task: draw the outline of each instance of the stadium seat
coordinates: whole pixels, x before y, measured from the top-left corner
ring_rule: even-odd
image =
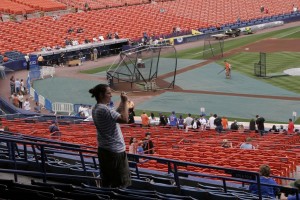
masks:
[[[231,194],[221,193],[216,193],[210,192],[209,194],[209,198],[212,200],[238,200],[239,198]]]

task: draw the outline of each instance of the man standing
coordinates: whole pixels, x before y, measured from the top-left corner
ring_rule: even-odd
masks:
[[[144,111],[141,116],[142,126],[144,127],[148,127],[149,125],[149,117],[148,116]]]
[[[159,125],[162,126],[166,126],[167,124],[166,117],[161,113],[159,113],[159,118],[160,120]]]
[[[102,187],[123,188],[131,185],[131,181],[129,168],[124,139],[120,128],[119,123],[128,123],[128,118],[127,97],[126,93],[122,92],[120,97],[121,101],[119,106],[117,110],[111,109],[107,106],[110,102],[112,97],[111,90],[109,86],[105,84],[100,84],[89,90],[92,95],[96,99],[97,103],[94,107],[92,111],[93,120],[97,130],[98,152],[99,163],[100,167],[101,185]]]
[[[18,78],[17,78],[15,82],[15,89],[16,93],[19,93],[21,85],[21,83]]]
[[[143,149],[145,154],[154,154],[154,145],[151,139],[151,133],[147,132],[145,135],[145,139],[143,141]]]
[[[294,124],[292,120],[293,119],[289,119],[288,128],[288,134],[290,134],[294,133]]]
[[[221,133],[223,129],[222,123],[222,119],[221,118],[216,115],[218,114],[215,114],[214,117],[215,117],[214,124],[216,126],[215,130],[219,133]]]
[[[262,137],[265,131],[264,125],[265,119],[264,118],[259,116],[260,115],[256,115],[256,123],[258,130],[258,131],[261,135]]]
[[[200,114],[200,118],[199,121],[201,126],[201,130],[206,130],[207,121],[202,114],[201,116]]]
[[[192,124],[193,118],[192,118],[190,113],[189,113],[187,118],[186,116],[185,123],[186,128],[192,128]]]
[[[134,108],[135,106],[134,102],[130,100],[128,100],[127,104],[129,113],[133,113],[133,116],[135,116]]]
[[[93,58],[95,62],[97,61],[98,53],[98,52],[97,48],[94,48],[93,51]]]
[[[224,115],[222,118],[222,122],[223,130],[227,130],[228,128],[228,120]]]
[[[170,126],[175,127],[177,126],[177,118],[175,114],[175,111],[172,111],[172,113],[169,117]]]
[[[226,60],[224,61],[225,67],[226,80],[227,79],[231,79],[231,64]]]
[[[31,69],[30,68],[30,60],[29,53],[28,53],[23,57],[25,58],[27,70]]]
[[[215,127],[214,122],[215,118],[212,113],[210,114],[209,123],[208,121],[210,129],[215,129]]]
[[[38,59],[38,65],[41,66],[43,65],[44,59],[42,55],[41,54],[39,55],[37,61]]]

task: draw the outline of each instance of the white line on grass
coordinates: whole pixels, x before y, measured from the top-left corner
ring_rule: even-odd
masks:
[[[196,53],[191,54],[194,55],[200,54],[207,51],[209,51],[212,49],[208,49],[207,50],[198,52]],[[215,49],[213,48],[212,48],[213,51]]]
[[[291,35],[295,33],[300,32],[300,30],[296,30],[298,31],[295,31],[291,33],[289,33],[283,36],[277,38],[283,38],[287,36]]]

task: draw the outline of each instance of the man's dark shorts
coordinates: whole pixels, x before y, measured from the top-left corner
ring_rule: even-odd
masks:
[[[120,188],[124,188],[131,185],[131,178],[130,173],[127,156],[126,152],[116,153],[100,148],[98,148],[98,154],[100,169],[101,182],[102,182],[101,186],[104,187]]]

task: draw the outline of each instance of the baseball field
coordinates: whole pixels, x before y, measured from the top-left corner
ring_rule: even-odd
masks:
[[[300,113],[299,100],[300,102],[300,89],[298,85],[300,81],[300,76],[293,76],[284,74],[283,71],[287,69],[300,68],[300,27],[293,27],[274,31],[242,36],[238,38],[224,40],[224,56],[207,59],[203,59],[203,45],[182,50],[177,51],[178,66],[175,87],[173,90],[150,92],[130,93],[130,98],[136,102],[137,115],[143,111],[153,112],[157,115],[159,111],[167,114],[173,111],[185,115],[188,113],[195,115],[200,115],[200,108],[204,108],[206,114],[213,113],[226,116],[230,119],[236,119],[240,121],[248,121],[253,118],[258,114],[264,116],[268,122],[276,122],[283,123],[292,117],[293,112]],[[56,96],[60,96],[60,101],[63,101],[64,97],[71,103],[91,102],[91,100],[84,100],[90,96],[84,95],[80,97],[81,102],[68,98],[68,91],[64,86],[78,84],[74,80],[72,84],[56,85],[60,81],[52,81],[51,85],[45,80],[35,82],[35,87],[41,94],[45,93],[45,96],[54,102],[57,98],[44,90],[51,91],[51,86],[56,92]],[[100,80],[105,80],[106,71],[110,65],[101,65],[88,70],[81,70],[81,76],[86,76],[85,78],[98,76]],[[258,77],[254,75],[254,63],[258,63],[260,51],[266,53],[266,77]],[[232,79],[226,79],[224,73],[218,74],[224,67],[224,60],[226,59],[232,64]],[[160,74],[160,78],[167,82],[172,80],[169,71],[166,69]],[[82,90],[89,89],[91,82],[87,80],[83,80],[79,83]],[[173,57],[166,55],[162,55],[162,59],[167,61]],[[296,123],[300,122],[300,118],[296,119]],[[66,79],[63,81],[72,81]]]

